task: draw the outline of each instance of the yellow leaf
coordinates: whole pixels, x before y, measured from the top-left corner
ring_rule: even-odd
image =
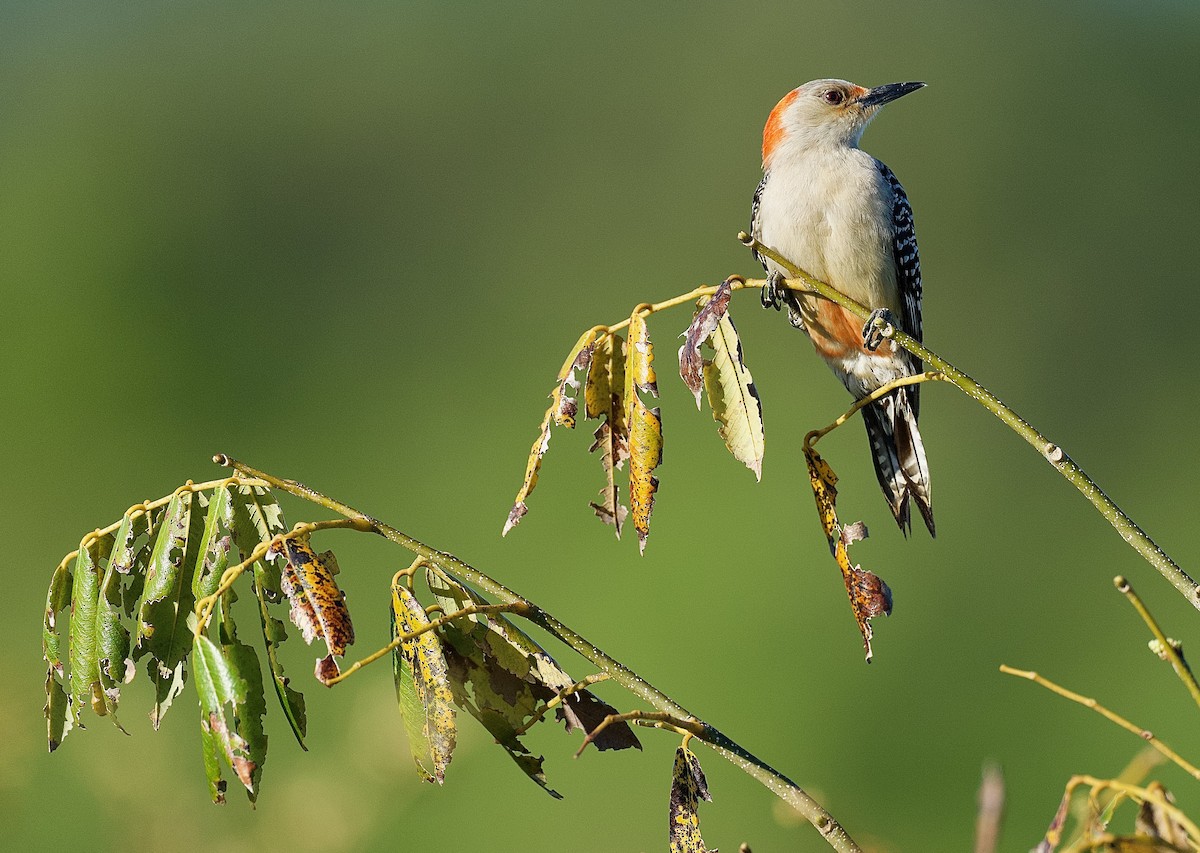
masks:
[[[602,465],[606,478],[605,486],[600,490],[601,501],[589,504],[604,523],[613,524],[618,540],[628,511],[620,502],[620,487],[616,481],[615,473],[629,456],[628,435],[624,401],[626,345],[624,340],[618,333],[610,333],[596,343],[584,391],[586,417],[590,419],[603,418],[602,422],[594,432],[594,440],[589,452],[600,451]]]
[[[839,522],[836,510],[837,488],[837,476],[825,460],[807,443],[803,448],[819,517],[829,543],[831,551],[841,570],[853,612],[863,639],[867,662],[872,659],[871,639],[874,633],[869,620],[880,614],[889,615],[892,608],[891,592],[886,583],[875,574],[850,563],[847,546],[860,539],[866,538],[866,529],[860,522],[843,527]]]
[[[670,843],[670,853],[709,853],[699,830],[698,804],[701,799],[711,801],[705,777],[697,758],[686,746],[680,746],[676,752],[673,770],[669,809]]]
[[[704,365],[704,380],[714,418],[719,423],[719,433],[732,455],[748,467],[760,480],[765,446],[761,402],[751,375],[744,363],[740,341],[731,318],[726,313],[709,339],[714,349],[714,359]]]
[[[630,504],[635,529],[638,535],[640,549],[643,553],[649,533],[649,522],[659,482],[652,472],[661,463],[663,442],[660,409],[647,407],[640,397],[638,391],[658,397],[653,365],[653,351],[644,319],[636,310],[630,321],[625,382],[625,415],[629,430],[630,476]]]
[[[558,374],[556,383],[550,394],[551,403],[542,420],[538,436],[532,446],[528,459],[524,479],[502,531],[505,536],[529,510],[525,501],[536,485],[542,459],[548,448],[551,424],[574,428],[577,411],[576,393],[580,382],[575,376],[577,370],[587,373],[591,361],[593,344],[597,336],[597,329],[593,328],[584,333],[571,350]]]
[[[429,630],[412,639],[403,640],[395,652],[395,677],[400,709],[409,737],[410,748],[419,772],[424,780],[442,783],[456,743],[456,718],[446,659],[436,632]],[[396,582],[391,589],[395,635],[413,633],[429,624],[425,610],[402,582]]]

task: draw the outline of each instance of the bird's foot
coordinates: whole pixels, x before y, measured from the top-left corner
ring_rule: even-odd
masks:
[[[777,271],[769,272],[766,282],[761,291],[760,300],[763,308],[772,308],[778,312],[784,305],[785,294],[788,289],[785,284],[782,274]]]
[[[885,338],[891,338],[897,327],[896,318],[888,308],[880,308],[873,310],[862,330],[863,344],[868,351],[875,351],[882,343]]]

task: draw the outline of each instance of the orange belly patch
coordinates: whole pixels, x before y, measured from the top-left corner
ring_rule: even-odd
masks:
[[[808,334],[818,352],[827,359],[839,359],[853,353],[869,353],[876,356],[887,357],[894,353],[894,347],[891,341],[885,339],[875,351],[867,351],[863,345],[862,331],[864,323],[856,315],[832,301],[817,297],[805,297],[803,301],[803,317]]]

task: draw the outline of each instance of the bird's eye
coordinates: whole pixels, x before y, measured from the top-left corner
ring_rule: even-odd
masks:
[[[827,104],[835,106],[841,104],[844,100],[845,96],[840,90],[832,89],[825,92],[822,97]]]

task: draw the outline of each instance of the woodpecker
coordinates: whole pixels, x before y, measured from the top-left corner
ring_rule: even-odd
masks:
[[[769,275],[762,302],[778,309],[786,304],[792,325],[805,331],[819,354],[857,400],[870,394],[887,382],[921,372],[921,361],[879,334],[873,319],[880,317],[920,341],[922,337],[922,285],[912,210],[904,190],[891,169],[857,147],[866,127],[883,105],[925,86],[920,82],[895,83],[868,89],[843,80],[824,79],[808,82],[785,95],[770,113],[763,132],[762,161],[764,175],[753,197],[751,234],[809,273],[875,311],[865,328],[854,314],[815,294],[799,294],[781,285],[785,272],[767,258],[757,256]],[[918,427],[919,385],[909,385],[896,390],[862,410],[879,483],[902,532],[910,531],[910,499],[915,502],[932,536],[934,531],[927,460]]]

